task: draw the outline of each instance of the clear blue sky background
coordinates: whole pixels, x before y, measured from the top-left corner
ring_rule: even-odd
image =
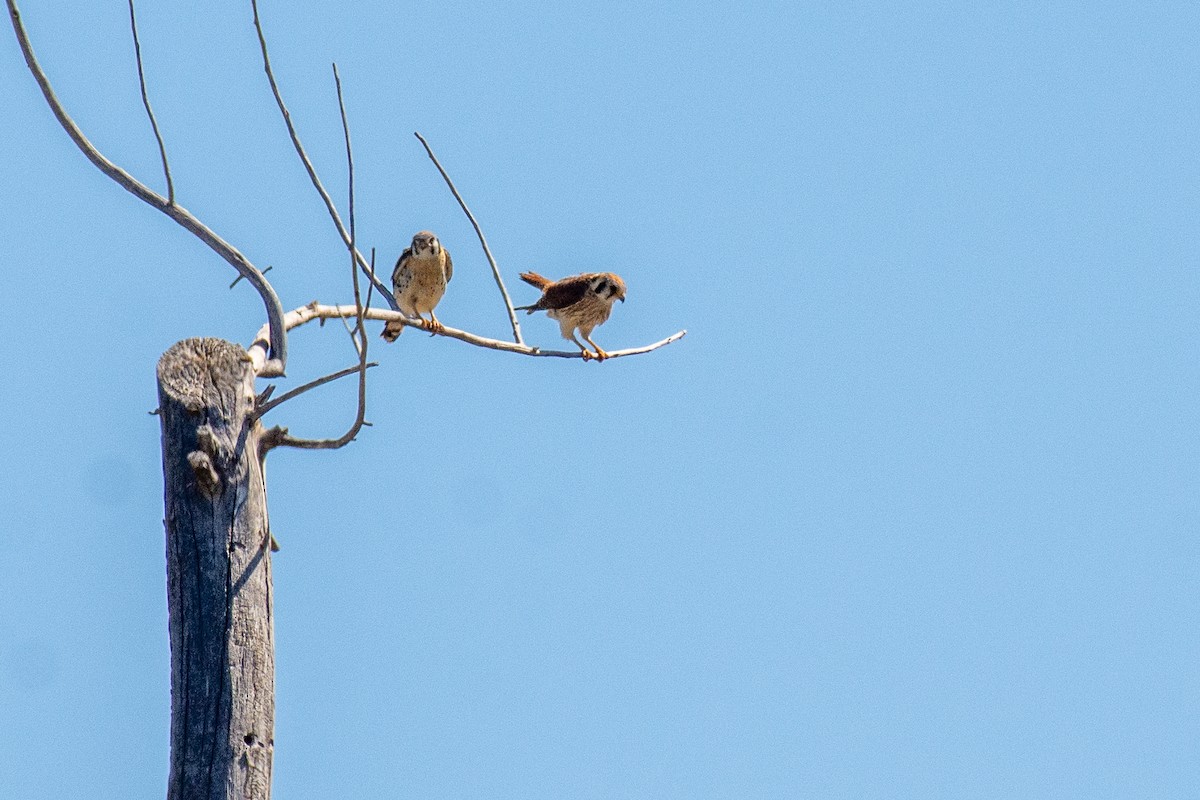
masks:
[[[610,349],[644,344],[686,327],[687,339],[653,354],[601,365],[516,357],[408,332],[395,346],[374,346],[368,430],[340,453],[277,452],[270,457],[278,671],[276,796],[453,798],[1192,797],[1200,784],[1198,350],[1200,167],[1200,12],[1190,3],[819,3],[679,4],[262,2],[278,76],[314,160],[344,208],[346,171],[329,62],[339,61],[356,145],[360,236],[388,267],[415,229],[433,228],[455,255],[456,277],[438,313],[446,323],[502,338],[507,322],[473,233],[411,133],[425,133],[479,217],[518,301],[533,297],[515,273],[614,270],[627,278],[630,299],[596,337]],[[257,296],[196,240],[95,172],[52,120],[5,25],[0,37],[3,280],[0,496],[0,784],[4,798],[161,797],[168,767],[169,672],[155,363],[180,338],[209,334],[247,343],[263,320]],[[248,2],[142,3],[142,47],[181,202],[270,272],[286,306],[349,300],[346,257],[286,138],[259,64]],[[108,155],[154,186],[162,186],[154,142],[140,106],[124,1],[24,0],[24,16],[44,65],[76,120]],[[287,387],[352,362],[347,336],[338,324],[294,333]],[[349,382],[274,411],[297,435],[339,435],[353,415]],[[560,346],[555,324],[535,317],[524,328],[533,343]]]

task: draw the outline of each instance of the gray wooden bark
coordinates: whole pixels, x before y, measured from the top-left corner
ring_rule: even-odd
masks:
[[[270,797],[274,715],[274,657],[270,538],[259,443],[262,427],[251,415],[254,409],[254,378],[248,356],[242,347],[219,339],[187,339],[171,347],[158,361],[158,378],[165,491],[169,622],[171,655],[171,747],[168,800],[265,800]]]

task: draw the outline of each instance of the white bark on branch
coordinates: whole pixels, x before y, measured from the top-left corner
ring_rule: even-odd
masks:
[[[446,327],[438,334],[476,346],[533,357],[572,358],[582,358],[582,352],[577,350],[571,351],[545,350],[537,347],[484,337],[465,331]],[[285,328],[289,330],[315,320],[355,317],[358,312],[356,305],[327,305],[315,302],[289,312],[284,317]],[[412,327],[430,331],[428,321],[408,317],[396,311],[367,307],[362,313],[364,318],[381,321],[400,321]],[[607,351],[610,358],[638,355],[654,351],[681,339],[686,335],[687,330],[681,330],[662,340],[642,347]],[[265,354],[267,329],[264,325],[248,351],[255,365],[260,364]]]
[[[273,288],[258,269],[244,255],[209,228],[183,207],[153,191],[106,157],[91,143],[63,107],[35,56],[15,0],[6,0],[12,25],[27,65],[56,119],[83,154],[104,174],[139,199],[160,211],[198,238],[228,263],[255,288],[264,303],[268,319],[270,356],[255,371],[265,377],[284,375],[287,357],[286,329],[283,324],[283,307]]]

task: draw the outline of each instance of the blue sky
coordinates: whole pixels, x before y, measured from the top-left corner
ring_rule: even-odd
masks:
[[[276,796],[466,798],[1187,797],[1198,784],[1198,403],[1200,12],[1187,3],[685,4],[417,4],[261,2],[277,74],[312,157],[344,210],[345,166],[329,62],[339,62],[354,137],[360,237],[388,267],[416,229],[433,228],[455,255],[456,276],[438,314],[447,324],[503,338],[507,322],[473,232],[411,133],[426,135],[478,216],[518,302],[533,298],[515,273],[614,270],[628,281],[629,299],[595,337],[605,348],[635,347],[687,327],[688,338],[656,353],[599,365],[523,358],[409,333],[392,347],[374,340],[368,430],[339,453],[274,452],[269,461],[277,633]],[[168,770],[169,674],[155,361],[177,339],[208,334],[247,343],[262,321],[258,298],[200,243],[94,171],[52,120],[9,33],[0,37],[0,166],[7,311],[0,318],[5,455],[0,467],[0,773],[7,797],[117,799],[160,795]],[[287,306],[349,300],[345,254],[287,141],[259,64],[247,1],[142,5],[141,43],[181,202],[265,268]],[[44,66],[73,116],[103,152],[153,186],[162,186],[154,142],[141,109],[124,2],[25,1],[23,15]],[[354,416],[349,382],[273,411],[296,435],[338,435]],[[295,331],[286,387],[352,362],[346,335],[338,325]],[[531,317],[526,338],[557,347],[557,325]]]

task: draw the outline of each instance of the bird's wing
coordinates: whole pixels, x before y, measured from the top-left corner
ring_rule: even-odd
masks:
[[[443,247],[442,250],[445,256],[444,274],[446,283],[449,283],[453,274],[453,265],[449,251]]]
[[[583,299],[589,287],[589,275],[585,274],[568,277],[554,282],[545,288],[542,296],[536,305],[543,309],[561,309],[571,305]]]
[[[393,287],[397,283],[402,265],[411,257],[412,251],[411,246],[404,249],[396,263],[392,275]]]

